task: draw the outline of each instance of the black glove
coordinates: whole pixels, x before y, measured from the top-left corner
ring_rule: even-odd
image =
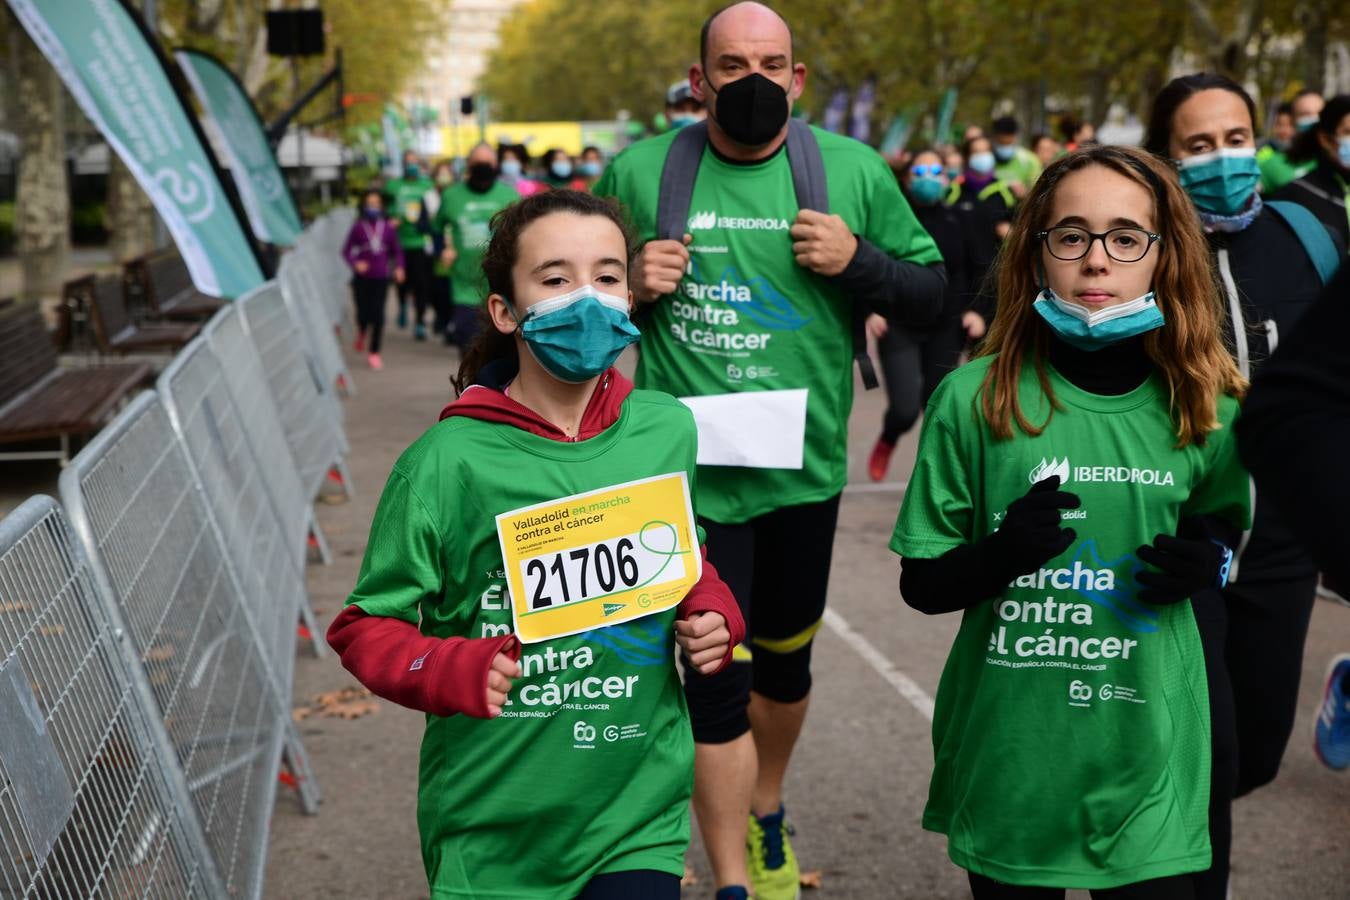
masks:
[[[1197,592],[1218,586],[1221,569],[1228,560],[1228,552],[1219,544],[1209,539],[1191,539],[1159,534],[1152,544],[1139,547],[1137,553],[1140,560],[1159,571],[1143,570],[1137,574],[1137,582],[1144,587],[1137,595],[1141,601],[1155,605],[1171,605],[1187,599]]]
[[[1061,528],[1061,510],[1078,508],[1081,504],[1080,496],[1059,490],[1060,476],[1052,476],[1034,484],[1026,494],[1010,504],[1000,528],[986,539],[989,548],[1010,578],[1037,571],[1042,565],[1065,551],[1076,539],[1076,532],[1070,528]]]

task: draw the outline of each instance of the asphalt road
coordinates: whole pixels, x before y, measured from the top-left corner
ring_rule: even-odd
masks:
[[[897,451],[888,484],[868,483],[864,465],[879,426],[883,395],[859,391],[851,422],[851,483],[842,502],[826,626],[818,637],[812,710],[787,783],[788,809],[798,831],[793,842],[805,870],[820,870],[824,885],[807,898],[956,898],[968,896],[963,874],[946,859],[944,838],[919,829],[931,766],[929,727],[931,699],[957,623],[955,616],[925,617],[902,604],[897,589],[898,561],[886,548],[914,454],[917,433],[905,437]],[[273,818],[266,886],[269,898],[422,898],[428,896],[413,817],[422,716],[381,701],[377,712],[352,719],[307,719],[301,727],[325,796],[320,815],[306,818],[284,788]],[[1311,720],[1329,657],[1350,648],[1350,609],[1319,601],[1307,647],[1298,725],[1278,781],[1236,806],[1233,898],[1350,898],[1350,774],[1331,774],[1314,759],[1310,746]],[[351,357],[359,394],[345,403],[357,497],[352,503],[320,508],[320,520],[337,557],[332,567],[311,566],[308,584],[324,625],[332,618],[355,579],[375,502],[395,457],[428,426],[451,395],[447,377],[457,357],[435,343],[417,344],[392,328],[387,338],[384,372],[369,372],[362,359]],[[299,705],[315,695],[355,684],[331,654],[320,660],[300,644],[295,696]],[[685,897],[712,897],[707,866],[696,842],[688,855],[697,883],[685,889]]]

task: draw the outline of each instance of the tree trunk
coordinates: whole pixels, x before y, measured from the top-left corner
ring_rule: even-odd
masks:
[[[1326,0],[1314,0],[1301,5],[1298,15],[1298,20],[1303,27],[1304,44],[1301,51],[1303,88],[1325,93],[1325,73],[1328,54],[1328,44],[1327,33],[1330,26],[1330,3]]]
[[[107,201],[108,221],[110,234],[109,249],[114,261],[120,263],[151,249],[154,241],[154,212],[151,202],[120,158],[114,152],[111,156],[108,180]]]
[[[63,113],[64,88],[57,74],[23,29],[11,23],[18,34],[19,75],[15,108],[20,157],[17,170],[15,235],[23,279],[21,293],[24,299],[33,300],[58,294],[65,274],[69,248],[70,214]]]

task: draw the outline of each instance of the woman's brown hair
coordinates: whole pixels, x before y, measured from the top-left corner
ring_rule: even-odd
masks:
[[[636,254],[635,238],[617,201],[573,190],[561,189],[535,194],[514,203],[494,215],[490,224],[491,236],[482,261],[482,269],[486,279],[488,294],[499,294],[514,304],[513,270],[519,255],[519,239],[522,232],[536,220],[555,213],[566,213],[607,218],[619,229],[624,239],[629,269]],[[497,330],[487,310],[485,297],[479,315],[479,332],[465,353],[458,371],[451,381],[459,394],[475,383],[483,367],[497,359],[516,358],[517,352],[514,333],[503,334]]]
[[[1014,422],[1026,435],[1040,435],[1059,406],[1045,370],[1049,328],[1032,307],[1042,289],[1041,243],[1036,234],[1048,227],[1056,189],[1068,174],[1100,165],[1141,185],[1153,196],[1159,257],[1152,282],[1157,304],[1165,319],[1164,326],[1145,335],[1142,344],[1166,383],[1179,447],[1204,444],[1207,433],[1218,429],[1217,402],[1221,393],[1244,397],[1247,385],[1223,342],[1223,311],[1211,257],[1199,219],[1171,167],[1142,150],[1118,146],[1092,146],[1061,157],[1046,168],[1032,188],[999,255],[997,314],[979,356],[992,356],[978,399],[984,417],[997,438],[1012,439]],[[1020,377],[1028,352],[1032,355],[1039,382],[1052,407],[1040,425],[1029,422],[1017,396]]]

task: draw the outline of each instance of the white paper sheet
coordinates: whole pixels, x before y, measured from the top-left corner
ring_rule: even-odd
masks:
[[[699,433],[698,464],[759,468],[802,469],[803,459],[808,389],[757,391],[678,398],[693,412]]]

